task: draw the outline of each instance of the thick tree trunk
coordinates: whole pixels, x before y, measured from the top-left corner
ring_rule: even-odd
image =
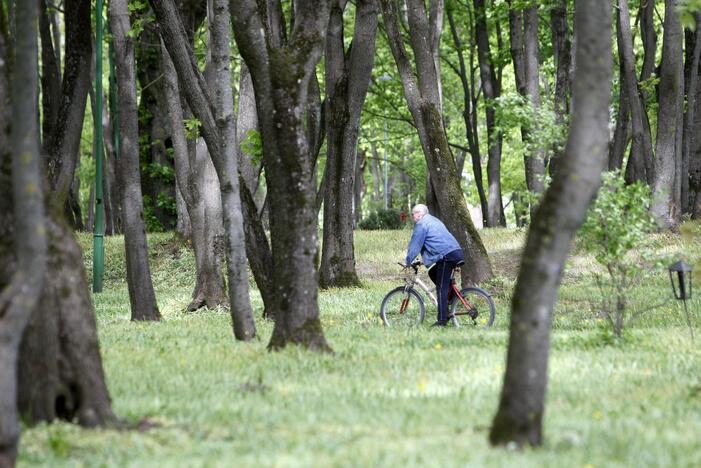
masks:
[[[49,167],[49,174],[55,202],[62,204],[66,199],[76,168],[88,91],[90,84],[90,70],[92,51],[91,16],[91,0],[66,0],[64,6],[66,30],[66,52],[64,74],[62,82],[62,98],[57,120],[62,124],[56,126],[48,147],[50,156]]]
[[[164,91],[170,120],[176,177],[186,204],[192,227],[192,244],[195,258],[196,272],[196,280],[191,302],[186,310],[193,311],[205,306],[212,309],[227,302],[221,262],[223,256],[218,246],[223,233],[221,199],[216,173],[209,157],[203,140],[188,142],[183,125],[184,116],[183,109],[187,104],[182,102],[180,89],[174,67],[167,50],[162,44],[162,65],[164,76]]]
[[[39,131],[37,123],[37,51],[36,26],[38,11],[36,2],[29,1],[19,4],[16,18],[18,31],[15,60],[9,56],[5,26],[4,5],[0,5],[0,90],[0,261],[4,265],[0,271],[0,467],[15,467],[20,430],[17,402],[18,392],[17,367],[21,337],[38,302],[38,293],[43,286],[47,249],[47,235],[43,227],[44,213],[42,165],[37,136]],[[11,91],[9,85],[9,65],[15,61]],[[10,159],[12,176],[10,181]]]
[[[654,179],[652,186],[652,194],[653,198],[651,210],[659,227],[668,229],[680,224],[681,212],[676,199],[675,179],[681,176],[677,170],[681,161],[681,155],[678,149],[678,132],[682,125],[679,111],[683,103],[683,67],[682,32],[676,0],[666,0],[659,97],[659,102]]]
[[[325,181],[322,254],[319,271],[319,283],[322,288],[360,286],[355,267],[353,224],[353,210],[355,191],[348,188],[355,188],[355,169],[361,110],[369,85],[373,64],[378,10],[373,0],[361,0],[357,4],[353,39],[348,54],[344,49],[343,14],[347,1],[342,0],[332,6],[326,45],[325,65],[326,69],[326,107],[327,155]]]
[[[243,223],[239,193],[236,158],[235,133],[231,110],[223,107],[224,101],[229,101],[233,107],[232,95],[225,88],[230,82],[230,74],[228,66],[229,44],[223,37],[221,19],[216,19],[217,25],[213,31],[213,57],[219,66],[216,71],[218,83],[216,105],[207,92],[207,88],[192,51],[185,39],[184,27],[172,0],[149,0],[159,22],[161,36],[176,69],[181,87],[193,112],[201,123],[202,132],[218,176],[222,193],[222,205],[224,210],[225,242],[227,253],[232,255],[227,257],[227,271],[230,283],[229,289],[234,332],[237,339],[246,340],[255,337],[255,328],[249,296],[241,293],[241,279],[245,277],[246,263],[233,263],[244,253],[244,246],[237,243],[244,238],[236,233],[242,232]],[[221,53],[224,42],[227,49],[226,53]],[[218,4],[217,11],[221,11],[222,5]],[[228,133],[224,135],[220,132],[224,129]],[[228,16],[224,19],[228,24]],[[225,84],[225,76],[229,77]]]
[[[397,6],[393,0],[382,0],[380,4],[382,9],[388,40],[401,77],[406,99],[418,132],[442,220],[461,245],[467,261],[462,271],[462,283],[478,283],[492,276],[492,270],[486,250],[472,221],[462,192],[453,157],[448,144],[439,103],[438,79],[431,53],[422,38],[437,36],[436,32],[429,34],[429,23],[424,5],[420,2],[413,0],[408,8],[411,44],[414,51],[418,81],[414,77],[410,59],[405,49],[399,26]]]
[[[650,182],[653,170],[651,166],[653,151],[651,137],[646,112],[638,92],[638,81],[635,71],[635,62],[628,4],[628,0],[620,0],[617,12],[617,27],[620,31],[619,40],[619,58],[622,62],[625,76],[625,83],[630,111],[632,126],[632,142],[626,170],[626,181],[630,183],[636,181]]]
[[[583,221],[588,207],[600,184],[600,174],[606,164],[606,150],[608,138],[608,107],[611,87],[611,36],[610,3],[605,0],[584,0],[576,2],[575,23],[577,66],[573,83],[572,120],[565,154],[549,188],[532,221],[513,298],[507,363],[500,403],[490,434],[491,444],[542,445],[542,423],[547,382],[547,371],[552,310],[556,300],[563,267],[568,255],[574,234]],[[596,15],[587,14],[596,10]]]
[[[503,208],[501,188],[501,174],[500,170],[502,137],[496,128],[496,116],[495,101],[501,94],[500,83],[497,79],[496,72],[491,53],[487,23],[485,0],[474,0],[475,20],[475,33],[478,51],[478,56],[482,89],[485,101],[486,122],[488,138],[488,163],[487,167],[488,189],[488,202],[487,211],[483,213],[489,227],[505,226],[505,218],[503,214]]]
[[[131,309],[131,319],[136,321],[147,320],[160,320],[160,313],[158,309],[149,266],[147,241],[144,220],[139,155],[135,68],[133,39],[129,35],[131,27],[127,0],[111,0],[109,7],[109,17],[114,46],[120,111],[119,123],[121,140],[120,153],[117,157],[125,240],[127,279]]]
[[[262,138],[270,211],[270,220],[275,286],[279,301],[275,315],[275,325],[269,348],[279,349],[289,344],[299,344],[311,349],[329,351],[321,326],[317,300],[318,288],[314,260],[317,248],[317,231],[315,200],[309,144],[307,138],[304,113],[308,100],[309,81],[323,50],[323,41],[329,18],[329,1],[299,1],[295,3],[294,22],[288,43],[276,45],[278,41],[270,29],[263,28],[265,17],[253,0],[231,0],[231,11],[237,45],[251,73],[254,85],[259,122]]]

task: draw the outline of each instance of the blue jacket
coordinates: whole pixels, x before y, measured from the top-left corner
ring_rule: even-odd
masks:
[[[408,248],[405,264],[409,265],[420,252],[422,255],[422,260],[425,266],[429,267],[444,257],[452,251],[461,249],[456,239],[439,219],[427,213],[415,226]]]

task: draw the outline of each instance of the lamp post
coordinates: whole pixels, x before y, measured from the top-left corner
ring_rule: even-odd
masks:
[[[692,267],[682,261],[678,261],[668,267],[669,275],[674,297],[678,300],[682,300],[684,304],[685,316],[691,334],[692,342],[694,339],[693,328],[691,322],[686,302],[686,300],[692,298]]]

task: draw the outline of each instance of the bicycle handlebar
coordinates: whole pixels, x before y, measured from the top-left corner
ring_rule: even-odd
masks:
[[[421,264],[422,266],[422,262],[419,260],[416,261],[408,265],[398,262],[399,265],[405,270],[410,267],[413,268],[415,273],[418,273],[418,269]]]

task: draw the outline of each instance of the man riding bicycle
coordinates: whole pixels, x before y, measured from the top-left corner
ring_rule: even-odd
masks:
[[[448,310],[448,297],[453,269],[459,264],[464,262],[464,255],[456,239],[439,219],[429,214],[427,206],[422,204],[417,204],[412,210],[412,215],[415,225],[407,250],[405,265],[410,265],[414,258],[420,253],[424,264],[429,270],[429,276],[436,286],[438,309],[437,320],[431,327],[446,326],[449,319]]]

